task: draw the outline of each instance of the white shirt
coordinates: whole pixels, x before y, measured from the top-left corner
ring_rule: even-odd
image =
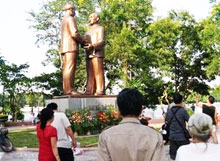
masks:
[[[68,119],[64,113],[60,112],[54,112],[54,119],[51,125],[55,127],[57,130],[58,139],[57,143],[57,147],[67,148],[71,148],[71,142],[70,138],[67,133],[65,128],[69,127],[71,125]]]
[[[219,161],[220,159],[220,146],[219,144],[205,143],[190,143],[190,144],[182,146],[178,149],[176,159],[175,161]]]

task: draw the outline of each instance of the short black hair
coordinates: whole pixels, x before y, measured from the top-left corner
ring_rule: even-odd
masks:
[[[142,108],[142,106],[144,102],[144,98],[143,95],[138,91],[139,90],[126,88],[122,90],[117,97],[117,104],[120,112],[122,116],[137,116],[137,117],[141,114]]]
[[[47,106],[47,108],[49,108],[53,110],[57,110],[58,106],[56,103],[52,102],[53,103],[49,103]]]
[[[209,96],[208,99],[211,104],[213,104],[215,102],[215,98],[213,96]]]
[[[179,104],[182,103],[182,99],[183,99],[182,95],[181,95],[178,93],[174,93],[173,96],[173,100],[175,104]]]

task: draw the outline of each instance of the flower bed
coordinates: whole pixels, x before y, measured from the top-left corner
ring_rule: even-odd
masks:
[[[94,134],[100,133],[101,131],[102,130],[110,126],[116,125],[121,121],[121,117],[119,115],[117,111],[114,107],[110,106],[109,106],[102,110],[97,110],[95,111],[88,108],[86,108],[78,110],[70,110],[66,111],[66,113],[69,118],[74,132],[77,132],[78,135],[85,135],[89,133]]]

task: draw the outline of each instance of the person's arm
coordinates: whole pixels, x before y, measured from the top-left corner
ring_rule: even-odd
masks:
[[[215,109],[214,118],[216,122],[216,125],[218,125],[218,115],[216,109],[215,107]]]
[[[75,39],[78,43],[83,44],[84,44],[84,42],[82,38],[77,30],[77,26],[74,18],[72,17],[71,16],[68,20],[69,27],[70,33],[73,39]]]
[[[57,138],[55,137],[51,137],[51,144],[53,153],[56,159],[56,161],[60,161],[60,158],[58,154],[57,143]]]
[[[103,133],[102,132],[99,136],[98,148],[97,153],[97,161],[110,161],[112,160],[107,147],[106,144],[105,139],[103,138],[105,138]]]
[[[73,146],[75,149],[76,145],[76,140],[73,132],[71,128],[71,126],[70,126],[66,128],[65,128],[68,135],[71,137]]]
[[[200,97],[196,96],[196,106],[202,108],[202,104],[200,103],[199,102],[199,98]]]
[[[97,38],[99,39],[93,44],[92,43],[92,47],[96,50],[99,50],[104,48],[105,42],[105,36],[104,27],[100,27],[98,30],[97,32],[96,30],[96,32],[98,36]]]
[[[157,134],[158,136],[158,142],[152,156],[151,161],[164,161],[165,156],[165,152],[163,140],[161,135],[159,133]]]
[[[71,124],[70,124],[69,120],[65,114],[63,112],[63,115],[62,120],[67,134],[71,137],[73,146],[75,149],[76,145],[76,141],[75,137],[71,128]]]

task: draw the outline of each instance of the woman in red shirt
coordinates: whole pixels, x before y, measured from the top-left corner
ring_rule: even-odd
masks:
[[[59,154],[58,156],[57,143],[56,145],[57,139],[57,133],[56,128],[54,128],[51,124],[53,120],[54,116],[54,112],[50,109],[48,108],[46,108],[42,110],[40,116],[40,123],[37,124],[37,135],[39,143],[39,151],[38,160],[41,161],[60,161]]]

